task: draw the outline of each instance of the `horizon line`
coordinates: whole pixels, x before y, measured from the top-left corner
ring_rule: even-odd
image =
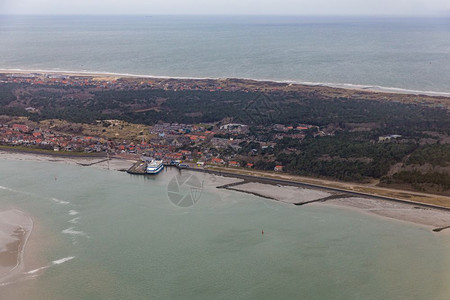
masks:
[[[0,13],[0,16],[137,16],[142,17],[165,16],[268,16],[309,17],[439,17],[450,17],[450,12],[437,12],[435,13],[413,14],[372,14],[368,13],[364,14],[308,14],[286,13],[255,14],[249,13],[151,13],[153,14],[145,13]]]

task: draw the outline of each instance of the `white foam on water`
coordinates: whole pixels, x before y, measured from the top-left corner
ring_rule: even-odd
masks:
[[[74,256],[70,256],[65,258],[64,258],[57,260],[56,260],[52,262],[54,266],[55,265],[58,265],[71,260],[75,258]]]
[[[74,210],[70,210],[69,213],[69,215],[73,215],[71,216],[77,215],[80,213]]]
[[[32,275],[26,276],[17,280],[13,281],[5,282],[0,283],[0,287],[6,286],[19,283],[25,281],[34,279],[38,277],[39,275],[35,274],[37,275]],[[23,273],[28,275],[28,272]]]
[[[25,272],[24,274],[30,275],[35,274],[42,270],[47,269],[54,265],[59,265],[66,262],[71,260],[75,258],[74,256],[70,256],[64,258],[52,261],[50,265],[49,265],[32,270]],[[32,276],[29,278],[34,278],[37,276],[35,275],[36,276]],[[0,284],[0,286],[7,285],[5,284]],[[9,284],[14,283],[12,282],[10,283],[6,283]]]
[[[27,274],[34,274],[42,270],[49,268],[51,266],[43,266],[45,267],[41,267],[24,273]]]
[[[62,230],[62,233],[65,234],[80,236],[86,236],[87,234],[85,232],[81,231],[74,230],[74,227],[72,227]]]
[[[28,192],[17,190],[3,186],[0,186],[0,190],[3,190],[16,193],[25,195],[39,198],[43,198],[41,196]]]
[[[13,189],[7,187],[1,186],[0,185],[0,189],[2,189],[7,191],[16,192],[20,192]]]
[[[18,282],[20,281],[12,281],[10,282],[6,282],[0,283],[0,287],[7,286]]]
[[[52,198],[52,201],[56,202],[56,203],[65,205],[71,203],[68,201],[66,201],[55,198]]]
[[[80,218],[81,217],[76,217],[68,221],[69,223],[74,224],[78,224],[78,222]]]

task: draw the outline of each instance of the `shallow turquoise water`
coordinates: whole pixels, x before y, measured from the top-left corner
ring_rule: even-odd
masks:
[[[203,190],[197,203],[189,208],[180,208],[170,202],[167,193],[167,184],[178,172],[169,170],[150,178],[129,175],[125,173],[63,164],[0,160],[0,207],[17,207],[31,214],[39,225],[39,234],[52,240],[52,247],[46,247],[45,238],[40,245],[44,269],[36,272],[37,277],[7,287],[19,290],[25,286],[29,291],[30,299],[147,299],[152,298],[287,299],[291,298],[314,299],[445,299],[449,265],[448,254],[450,243],[448,237],[417,226],[340,209],[307,206],[301,207],[271,201],[247,194],[215,189],[213,183],[217,178],[198,173],[193,174],[203,183]],[[61,264],[52,264],[54,260],[75,257]]]

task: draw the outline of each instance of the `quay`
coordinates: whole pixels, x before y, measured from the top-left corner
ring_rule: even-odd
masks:
[[[135,175],[146,175],[147,173],[147,161],[140,160],[131,166],[127,171],[127,173]],[[186,165],[182,164],[164,163],[164,167],[175,167],[179,169],[185,169],[190,168]]]

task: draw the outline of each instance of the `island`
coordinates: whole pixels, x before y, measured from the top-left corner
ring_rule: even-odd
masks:
[[[181,162],[192,169],[284,179],[393,198],[450,207],[450,98],[444,94],[407,94],[359,89],[345,89],[326,86],[227,78],[223,79],[165,78],[101,74],[50,72],[3,71],[0,76],[0,151],[27,152],[63,157],[92,157],[102,161],[111,157],[139,161],[144,157],[159,158],[167,164]]]

